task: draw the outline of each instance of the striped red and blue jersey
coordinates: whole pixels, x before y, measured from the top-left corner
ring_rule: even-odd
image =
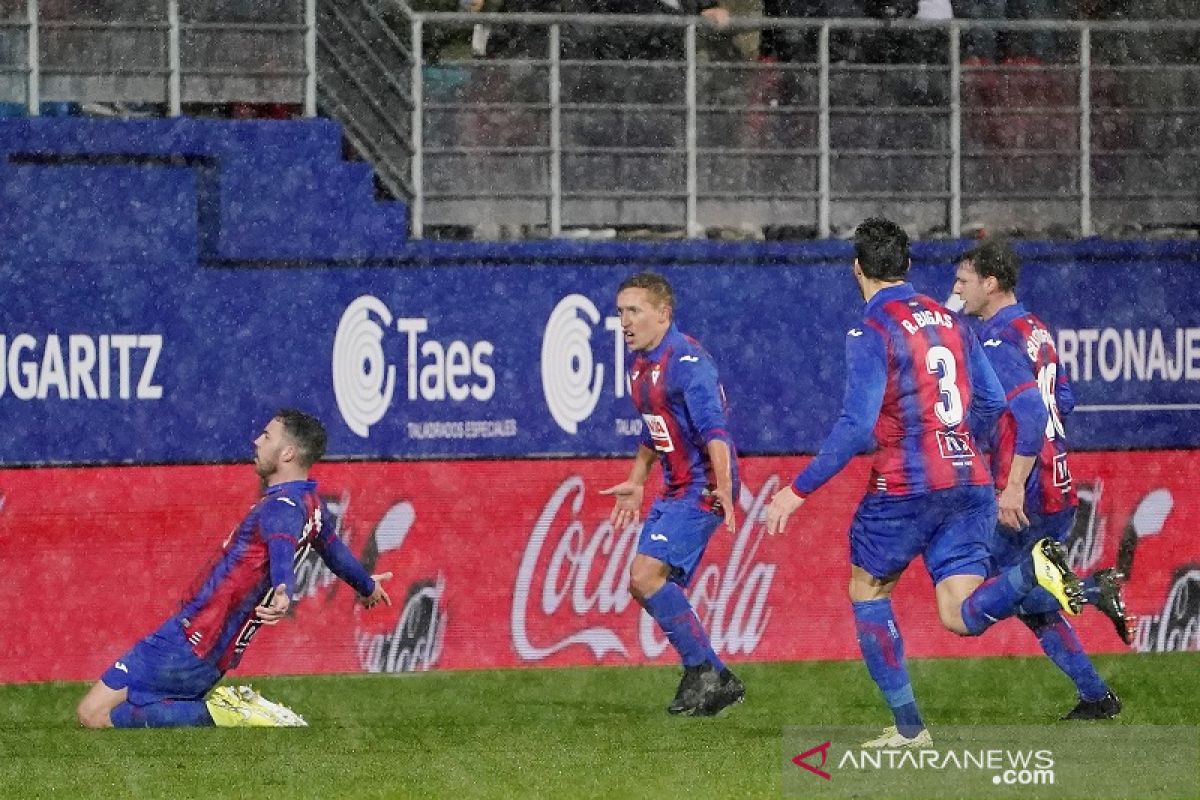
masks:
[[[268,599],[274,587],[284,584],[289,594],[294,590],[295,565],[305,557],[309,547],[315,547],[334,572],[353,586],[363,596],[374,592],[374,582],[334,532],[331,517],[318,496],[316,481],[300,480],[270,486],[224,543],[214,565],[204,575],[197,590],[175,616],[195,654],[224,672],[236,666],[260,625],[255,616],[255,607]]]
[[[977,331],[983,350],[996,372],[1006,393],[1008,406],[998,423],[992,448],[992,469],[997,490],[1005,489],[1014,454],[1037,458],[1026,484],[1026,510],[1042,514],[1051,514],[1076,506],[1078,501],[1067,462],[1067,444],[1062,418],[1072,411],[1076,402],[1065,372],[1061,367],[1051,332],[1041,320],[1017,303],[1002,309],[980,325]]]
[[[839,472],[854,455],[876,447],[868,491],[892,495],[912,495],[968,485],[988,485],[991,481],[977,438],[991,436],[991,429],[1004,406],[1003,391],[964,320],[906,283],[881,289],[866,303],[862,325],[848,331],[846,342],[847,374],[842,413],[814,459],[793,482],[793,488],[801,497],[810,494]]]
[[[682,334],[673,323],[662,341],[650,351],[635,351],[629,371],[631,398],[644,423],[639,443],[656,453],[663,468],[664,482],[663,497],[670,499],[696,499],[704,509],[711,509],[715,501],[709,492],[717,485],[707,445],[716,439],[725,442],[729,448],[733,498],[737,498],[740,486],[736,449],[728,428],[728,407],[715,363],[707,351],[695,339]]]

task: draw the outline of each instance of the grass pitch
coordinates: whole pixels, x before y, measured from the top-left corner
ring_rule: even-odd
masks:
[[[678,678],[677,670],[662,668],[593,668],[437,673],[409,676],[333,676],[242,680],[307,717],[308,729],[224,729],[85,731],[76,726],[72,712],[86,686],[66,683],[0,686],[0,797],[161,797],[466,798],[722,798],[781,797],[783,727],[869,725],[881,728],[891,720],[863,666],[855,662],[734,665],[747,684],[747,701],[714,719],[673,718],[664,712]],[[1045,725],[1068,736],[1076,725],[1197,725],[1200,721],[1200,653],[1097,657],[1097,666],[1125,702],[1125,711],[1116,722],[1058,723],[1075,698],[1067,681],[1042,657],[912,661],[910,669],[921,708],[936,738],[938,725]]]

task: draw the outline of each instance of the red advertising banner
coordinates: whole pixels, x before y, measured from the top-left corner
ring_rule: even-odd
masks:
[[[675,656],[648,616],[631,599],[625,587],[637,529],[614,530],[607,520],[612,501],[597,492],[623,479],[629,466],[624,460],[487,461],[320,464],[314,473],[348,543],[373,571],[392,571],[392,608],[364,611],[316,557],[299,568],[294,617],[257,635],[238,671],[249,674],[379,671],[674,662]],[[177,608],[185,592],[257,496],[257,480],[250,465],[186,467],[53,468],[0,471],[0,682],[95,678],[110,662]],[[688,592],[722,656],[730,661],[858,658],[848,598],[847,527],[867,479],[864,459],[811,498],[781,537],[766,537],[761,519],[768,499],[805,461],[799,458],[745,459],[737,534],[717,532]],[[1127,596],[1130,612],[1143,618],[1135,645],[1139,651],[1200,650],[1200,504],[1191,497],[1190,477],[1200,465],[1197,452],[1075,454],[1071,459],[1083,503],[1070,543],[1073,565],[1084,574],[1118,562],[1132,571]],[[940,627],[928,576],[916,562],[897,586],[894,605],[912,657],[1038,653],[1036,641],[1017,620],[1004,621],[979,639],[959,638]],[[1075,623],[1090,652],[1125,650],[1104,617],[1089,609]]]

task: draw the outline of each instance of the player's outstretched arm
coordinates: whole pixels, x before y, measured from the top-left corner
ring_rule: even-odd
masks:
[[[353,588],[361,598],[376,598],[368,607],[383,601],[390,605],[390,599],[384,600],[386,593],[378,594],[379,590],[378,580],[383,580],[391,577],[391,573],[384,573],[378,576],[371,576],[341,539],[327,526],[313,542],[322,559],[335,575]]]

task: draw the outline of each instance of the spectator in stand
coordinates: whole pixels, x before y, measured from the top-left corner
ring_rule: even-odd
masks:
[[[1025,64],[1045,64],[1057,60],[1058,47],[1054,31],[1006,31],[996,28],[970,28],[963,33],[964,64],[979,65],[1004,63]],[[990,20],[1045,20],[1066,18],[1063,0],[953,0],[955,17],[963,19]]]

